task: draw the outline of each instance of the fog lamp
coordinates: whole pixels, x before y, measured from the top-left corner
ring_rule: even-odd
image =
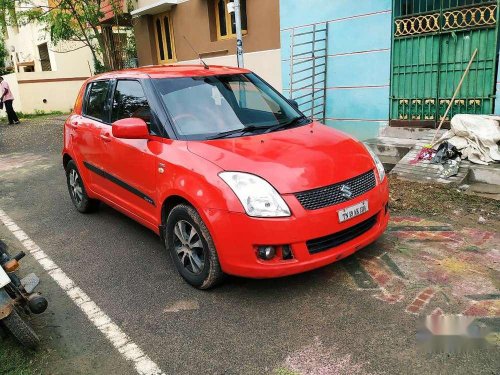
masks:
[[[258,247],[258,257],[264,260],[268,260],[272,259],[275,255],[276,253],[276,251],[275,247],[271,246],[262,246]]]

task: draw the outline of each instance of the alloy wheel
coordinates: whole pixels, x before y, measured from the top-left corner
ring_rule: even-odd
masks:
[[[205,263],[205,253],[201,237],[197,230],[188,222],[184,220],[179,220],[174,227],[174,245],[176,253],[180,262],[185,269],[194,274],[199,274],[203,271]]]
[[[71,193],[77,205],[78,205],[82,202],[83,198],[83,193],[81,181],[77,171],[73,168],[70,172],[69,177],[69,182]]]

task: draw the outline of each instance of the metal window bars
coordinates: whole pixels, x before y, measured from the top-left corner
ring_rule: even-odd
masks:
[[[323,122],[325,121],[326,101],[327,61],[328,37],[328,23],[321,23],[307,26],[300,26],[291,29],[290,48],[290,69],[289,78],[290,98],[297,101],[302,112],[310,117]]]

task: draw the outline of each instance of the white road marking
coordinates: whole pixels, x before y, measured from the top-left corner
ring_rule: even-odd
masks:
[[[87,294],[74,283],[41,249],[22,229],[17,226],[14,222],[4,211],[0,209],[0,220],[14,235],[47,272],[52,278],[66,293],[72,300],[85,314],[98,330],[101,332],[126,360],[133,362],[137,373],[141,375],[165,375],[161,369],[109,318],[90,298]]]

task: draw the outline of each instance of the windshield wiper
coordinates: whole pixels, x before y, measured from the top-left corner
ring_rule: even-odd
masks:
[[[309,120],[307,117],[302,115],[297,117],[293,119],[289,122],[281,124],[279,124],[269,127],[265,132],[265,133],[269,133],[275,131],[284,129],[296,126],[297,125],[301,125],[302,120]]]
[[[243,128],[230,130],[228,131],[218,133],[205,139],[209,140],[225,138],[232,135],[238,134],[242,135],[248,132],[252,132],[254,131],[263,129],[263,127],[259,127],[254,125],[250,125],[248,126]]]

